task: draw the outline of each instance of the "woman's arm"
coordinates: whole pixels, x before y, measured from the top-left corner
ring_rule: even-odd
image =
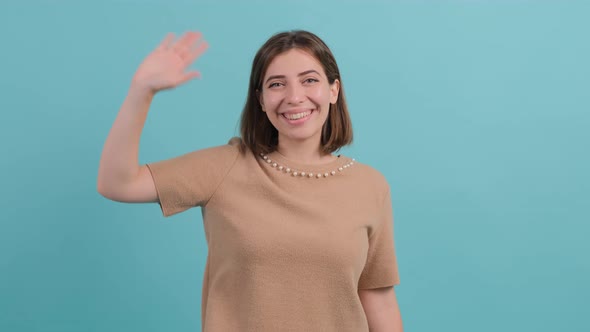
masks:
[[[394,287],[383,287],[385,288],[369,289],[362,289],[358,290],[359,297],[363,306],[369,325],[369,332],[402,332],[403,330],[401,316],[394,289]]]
[[[124,202],[152,202],[157,201],[157,194],[153,180],[146,166],[138,166],[138,152],[141,133],[145,123],[149,107],[154,95],[138,86],[133,84],[115,120],[104,144],[99,166],[97,182],[97,191],[103,196],[112,200]]]
[[[97,181],[97,191],[105,197],[113,200],[125,202],[153,202],[158,200],[154,182],[146,165],[138,165],[138,153],[141,133],[143,129],[151,102],[155,94],[159,91],[173,88],[198,76],[198,72],[186,72],[189,65],[207,49],[207,43],[201,40],[201,34],[197,32],[188,32],[177,41],[173,42],[174,36],[170,33],[154,51],[147,56],[137,70],[133,78],[129,92],[117,116],[104,144],[99,166]]]

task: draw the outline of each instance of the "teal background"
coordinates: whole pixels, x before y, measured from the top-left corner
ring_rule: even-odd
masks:
[[[251,61],[257,48],[275,32],[297,28],[312,30],[329,43],[339,63],[355,129],[355,145],[341,151],[382,171],[392,186],[396,246],[402,283],[396,289],[406,331],[589,331],[590,266],[589,259],[590,119],[590,3],[586,1],[283,1],[43,1],[3,2],[0,6],[1,79],[0,88],[1,221],[0,226],[0,331],[199,331],[201,288],[206,256],[206,247],[199,208],[165,219],[156,204],[126,204],[109,201],[96,193],[96,176],[102,146],[139,63],[169,32],[202,31],[211,48],[191,67],[202,71],[202,78],[155,97],[142,137],[140,155],[141,163],[169,158],[196,149],[223,144],[237,132],[238,119],[245,97]]]

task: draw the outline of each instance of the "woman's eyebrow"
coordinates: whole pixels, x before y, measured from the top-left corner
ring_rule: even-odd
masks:
[[[319,75],[319,74],[320,73],[315,70],[311,69],[300,73],[297,75],[298,77],[306,75],[311,73],[315,73]],[[268,77],[265,83],[273,79],[282,79],[286,77],[285,75],[274,75],[269,77]]]

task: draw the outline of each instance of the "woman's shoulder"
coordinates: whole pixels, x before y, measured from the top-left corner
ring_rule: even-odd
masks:
[[[359,179],[359,180],[373,188],[379,188],[379,191],[389,191],[389,184],[387,179],[385,175],[380,170],[373,166],[367,163],[354,160],[353,162],[354,172]]]
[[[235,136],[233,137],[231,137],[228,142],[227,145],[234,147],[239,148],[243,145],[243,139],[242,141],[241,137]]]
[[[238,156],[238,155],[241,150],[241,139],[238,137],[231,137],[227,143],[198,148],[171,159],[172,160],[195,162],[201,162],[205,160],[210,162],[225,163],[234,161]]]
[[[218,153],[219,154],[228,153],[232,154],[240,150],[243,144],[242,138],[233,136],[224,144],[220,144],[207,147],[199,149],[189,152],[190,153],[201,153],[214,154]]]

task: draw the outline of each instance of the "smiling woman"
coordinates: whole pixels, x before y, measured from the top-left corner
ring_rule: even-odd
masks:
[[[311,55],[305,51],[298,49],[292,49],[276,57],[268,67],[265,82],[258,94],[261,106],[278,134],[278,143],[277,150],[286,157],[288,153],[296,154],[292,147],[299,146],[303,149],[312,151],[316,150],[307,149],[300,143],[309,142],[316,145],[320,141],[323,127],[328,117],[331,105],[337,102],[340,83],[336,78],[331,84],[323,72],[321,64]]]
[[[332,53],[326,44],[317,36],[306,31],[292,31],[278,34],[269,39],[261,48],[256,55],[253,62],[246,105],[242,114],[241,133],[245,145],[254,152],[270,153],[275,150],[284,155],[295,154],[297,160],[314,163],[332,160],[331,154],[343,146],[350,144],[353,138],[352,128],[339,69]]]
[[[393,237],[393,215],[389,185],[381,173],[369,166],[333,152],[352,142],[352,130],[338,66],[330,50],[319,37],[307,31],[291,31],[274,35],[263,45],[254,58],[246,104],[242,113],[241,138],[232,138],[228,144],[190,152],[174,158],[142,165],[137,164],[139,137],[152,99],[157,91],[176,86],[199,75],[184,70],[207,48],[199,33],[189,33],[173,44],[171,35],[148,57],[136,72],[131,89],[107,138],[99,167],[98,190],[104,197],[123,202],[158,202],[165,217],[198,206],[202,208],[208,248],[202,303],[202,327],[204,332],[249,331],[401,331],[401,320],[393,287],[399,280]]]

